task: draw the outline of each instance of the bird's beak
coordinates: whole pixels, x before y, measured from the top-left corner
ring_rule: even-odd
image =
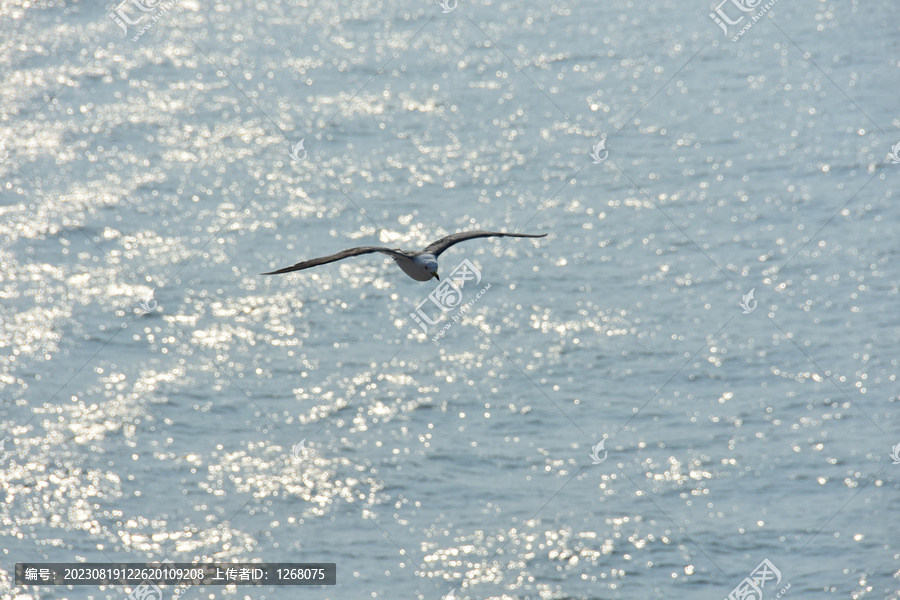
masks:
[[[440,281],[440,279],[439,275],[435,272],[434,274],[433,272],[433,277],[439,281]]]

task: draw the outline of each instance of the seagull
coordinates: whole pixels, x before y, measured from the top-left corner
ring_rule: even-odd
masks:
[[[475,238],[495,237],[542,238],[548,234],[505,233],[477,230],[466,232],[460,232],[445,237],[430,244],[421,251],[409,251],[373,246],[366,246],[351,248],[329,255],[300,262],[294,265],[270,272],[261,274],[266,275],[281,274],[305,269],[337,261],[354,256],[373,253],[380,253],[388,255],[394,259],[403,272],[416,281],[427,281],[440,278],[437,272],[438,268],[437,258],[442,253],[455,244]]]

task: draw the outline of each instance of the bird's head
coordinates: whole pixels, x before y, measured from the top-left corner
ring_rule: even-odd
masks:
[[[413,259],[426,271],[431,274],[433,278],[440,280],[438,273],[438,266],[437,257],[432,254],[420,254]]]

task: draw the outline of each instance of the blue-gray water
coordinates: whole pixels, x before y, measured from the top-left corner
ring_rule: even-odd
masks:
[[[540,599],[724,598],[766,558],[781,572],[763,590],[763,599],[786,598],[898,598],[900,570],[897,427],[900,265],[892,147],[900,140],[900,20],[895,2],[778,2],[734,43],[709,16],[715,5],[671,2],[492,2],[395,2],[170,2],[150,10],[124,33],[101,3],[0,1],[0,262],[0,397],[1,437],[0,594],[7,598],[127,598],[126,587],[27,587],[12,583],[15,562],[267,561],[337,563],[337,586],[307,588],[191,587],[186,598],[438,599]],[[550,234],[541,240],[476,240],[455,247],[440,257],[444,280],[465,257],[481,272],[462,292],[466,303],[491,286],[433,342],[409,316],[437,285],[415,282],[378,254],[294,274],[265,278],[258,273],[351,246],[377,244],[418,248],[448,233],[477,228]],[[605,437],[604,461],[594,465],[589,453]],[[730,2],[720,8],[733,21],[743,13]],[[121,9],[133,21],[143,14],[130,2]]]

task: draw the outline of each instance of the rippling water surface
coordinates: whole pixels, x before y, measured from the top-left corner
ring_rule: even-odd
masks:
[[[898,402],[898,209],[892,194],[900,168],[889,155],[899,139],[900,39],[894,2],[779,2],[734,43],[708,15],[718,7],[670,2],[447,2],[306,2],[160,3],[124,32],[110,16],[117,7],[83,2],[0,0],[0,298],[0,481],[0,595],[12,598],[127,598],[130,587],[26,587],[13,582],[15,562],[281,561],[337,563],[337,585],[309,588],[193,587],[187,598],[414,598],[527,599],[724,598],[766,558],[781,574],[762,591],[765,600],[782,597],[900,598],[899,491],[891,451],[900,441],[893,404]],[[381,254],[267,278],[258,273],[351,246],[378,244],[417,249],[446,234],[476,228],[549,234],[544,239],[486,239],[459,244],[440,257],[445,278],[466,258],[482,277],[461,291],[468,310],[452,310],[424,333],[410,316],[436,285],[412,281]],[[133,22],[143,13],[130,2],[120,9]],[[734,20],[742,13],[731,2],[719,8]]]

